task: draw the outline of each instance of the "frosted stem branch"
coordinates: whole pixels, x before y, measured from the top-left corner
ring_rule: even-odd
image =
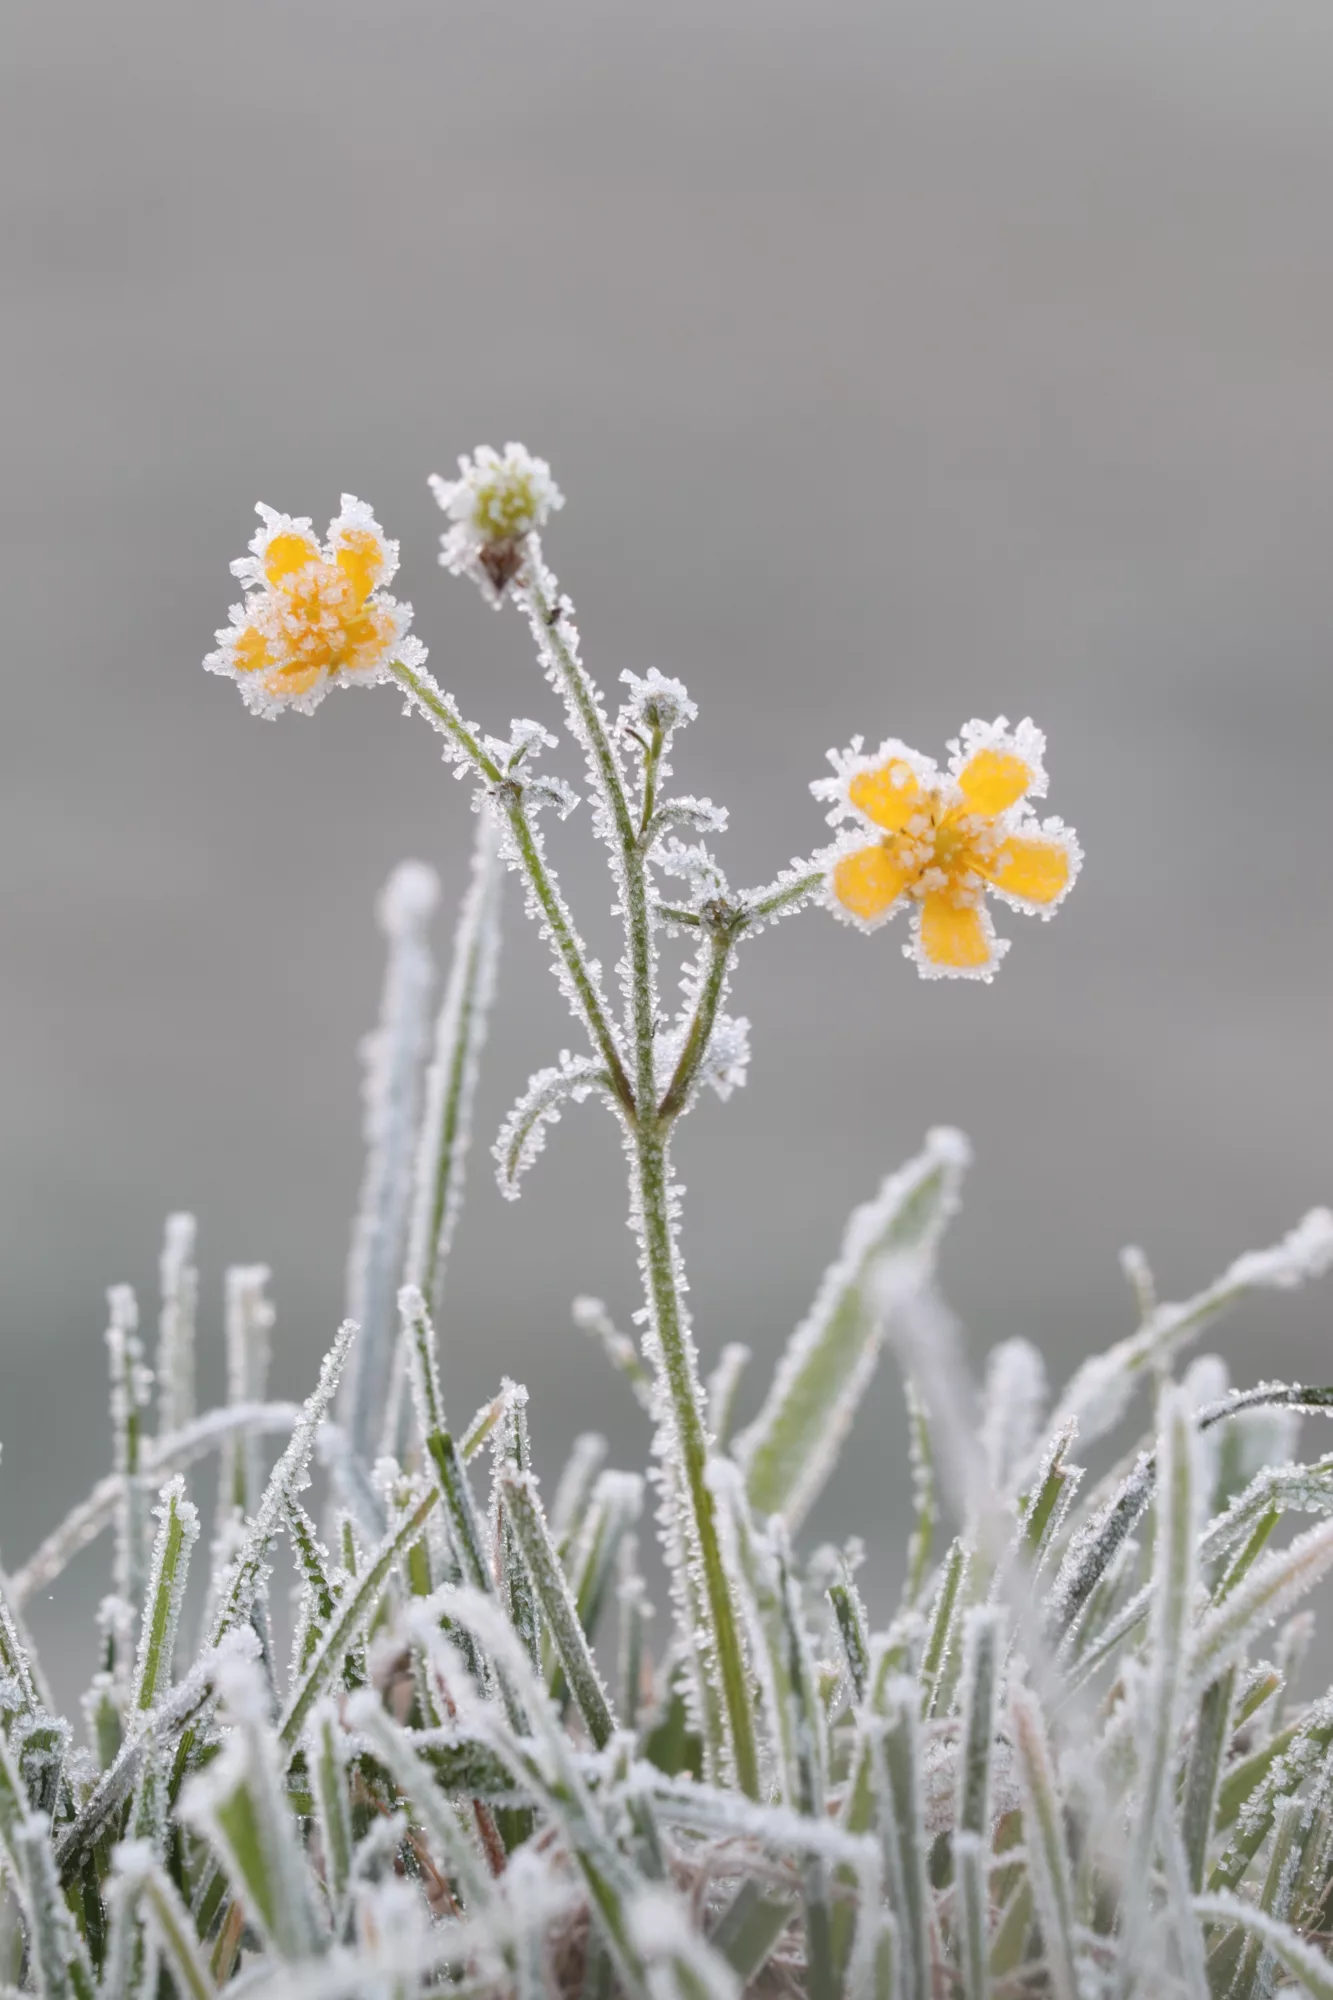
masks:
[[[568,973],[585,1026],[610,1075],[614,1092],[627,1114],[634,1116],[634,1096],[618,1047],[559,890],[547,868],[524,804],[521,786],[502,771],[428,674],[397,661],[390,670],[417,709],[451,744],[455,755],[461,754],[494,789],[494,808],[507,819],[522,866],[550,930],[554,946]]]
[[[731,921],[712,930],[709,960],[700,994],[675,1071],[659,1107],[659,1117],[665,1122],[673,1121],[686,1108],[699,1067],[707,1051],[726,986],[727,974],[738,931]]]

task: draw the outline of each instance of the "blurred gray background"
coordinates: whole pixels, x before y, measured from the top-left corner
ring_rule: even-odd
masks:
[[[134,0],[14,3],[6,16],[1,126],[5,701],[0,729],[0,1547],[12,1566],[107,1465],[102,1286],[130,1278],[151,1312],[162,1214],[187,1205],[202,1219],[205,1390],[220,1388],[220,1279],[228,1260],[271,1261],[280,1316],[274,1386],[301,1393],[339,1316],[349,1213],[360,1171],[357,1039],[373,1018],[381,966],[372,899],[397,858],[430,858],[456,902],[471,830],[464,795],[387,691],[331,698],[315,719],[261,724],[197,664],[226,613],[257,497],[324,522],[350,488],[404,541],[404,579],[438,675],[484,723],[551,710],[519,625],[440,572],[426,476],[480,441],[519,437],[550,458],[569,501],[549,540],[599,674],[655,664],[686,679],[704,714],[677,757],[678,780],[733,807],[732,879],[759,880],[822,834],[806,788],[830,743],[894,732],[935,752],[969,715],[1034,714],[1051,736],[1052,809],[1079,826],[1089,857],[1077,894],[1050,928],[1005,915],[1015,947],[995,987],[919,984],[891,932],[869,941],[811,913],[749,949],[738,986],[757,1044],[749,1090],[698,1112],[681,1139],[694,1305],[704,1357],[736,1338],[757,1350],[747,1409],[838,1240],[846,1212],[940,1120],[965,1126],[979,1155],[944,1267],[975,1352],[1016,1331],[1040,1340],[1058,1372],[1130,1324],[1117,1248],[1142,1241],[1174,1295],[1333,1193],[1329,738],[1333,725],[1332,16],[1323,0],[962,4],[675,0],[671,6]],[[640,1413],[567,1318],[571,1294],[600,1292],[624,1321],[635,1299],[615,1128],[592,1105],[566,1118],[517,1207],[498,1199],[483,1148],[511,1096],[573,1033],[513,898],[469,1210],[447,1295],[447,1392],[465,1416],[507,1369],[532,1386],[539,1467],[549,1476],[576,1428],[599,1425],[638,1463]],[[906,1488],[895,1382],[885,1369],[815,1530],[896,1522]],[[1238,1376],[1333,1374],[1327,1293],[1238,1317],[1224,1344]],[[89,1558],[33,1617],[67,1692],[91,1665],[80,1619],[103,1572]],[[551,837],[568,889],[604,949],[606,876],[580,813]]]

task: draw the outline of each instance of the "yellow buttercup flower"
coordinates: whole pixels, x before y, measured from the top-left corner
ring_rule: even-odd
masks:
[[[1045,795],[1044,734],[1028,719],[1011,730],[1004,716],[991,723],[971,721],[950,748],[947,770],[893,738],[866,755],[858,738],[847,751],[829,753],[835,775],[812,784],[815,795],[831,802],[830,822],[851,824],[827,855],[826,899],[835,913],[866,931],[876,928],[905,906],[912,912],[912,937],[905,950],[923,976],[991,979],[1009,943],[997,937],[985,902],[987,889],[1017,909],[1049,918],[1077,877],[1082,858],[1076,835],[1058,819],[1035,820],[1026,802]]]
[[[385,536],[367,504],[347,494],[323,544],[314,536],[309,518],[293,518],[260,504],[261,526],[250,544],[250,554],[230,565],[248,589],[244,604],[232,607],[230,626],[217,633],[218,647],[203,664],[236,680],[249,707],[270,717],[286,707],[310,713],[333,684],[368,684],[383,678],[392,661],[419,666],[426,649],[410,634],[412,607],[390,597],[385,588],[397,570],[399,545]]]

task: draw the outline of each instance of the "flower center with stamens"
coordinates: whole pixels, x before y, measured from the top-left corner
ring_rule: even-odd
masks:
[[[978,899],[982,889],[975,872],[977,862],[984,859],[995,842],[989,821],[963,811],[939,793],[926,794],[920,811],[914,814],[902,833],[884,844],[908,879],[904,890],[919,901],[932,894],[948,893],[961,902]]]

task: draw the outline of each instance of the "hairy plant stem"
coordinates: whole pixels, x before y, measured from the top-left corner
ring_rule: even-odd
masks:
[[[675,1422],[710,1625],[712,1649],[727,1718],[737,1782],[748,1796],[759,1797],[759,1776],[747,1671],[731,1592],[722,1559],[713,1494],[707,1482],[708,1439],[702,1413],[700,1381],[681,1305],[670,1214],[670,1168],[666,1125],[655,1115],[640,1122],[633,1137],[636,1190],[642,1221],[645,1273],[664,1376]]]
[[[634,1167],[634,1196],[641,1234],[645,1282],[663,1377],[678,1437],[691,1534],[703,1576],[710,1662],[718,1678],[737,1781],[748,1796],[759,1797],[759,1774],[747,1667],[718,1534],[714,1498],[707,1481],[708,1438],[703,1415],[703,1393],[685,1314],[671,1211],[668,1135],[684,1097],[667,1116],[657,1108],[655,948],[644,851],[619,764],[589,678],[563,637],[556,605],[547,599],[539,553],[534,549],[526,586],[534,629],[545,637],[568,703],[582,727],[591,766],[616,831],[621,859],[637,1113],[630,1127]],[[660,748],[656,733],[646,757],[654,775]],[[696,1041],[695,1068],[707,1041],[711,1018]],[[715,1741],[708,1745],[711,1763],[726,1763]],[[725,970],[724,961],[712,1005],[715,1014]],[[645,806],[652,776],[645,771]]]

